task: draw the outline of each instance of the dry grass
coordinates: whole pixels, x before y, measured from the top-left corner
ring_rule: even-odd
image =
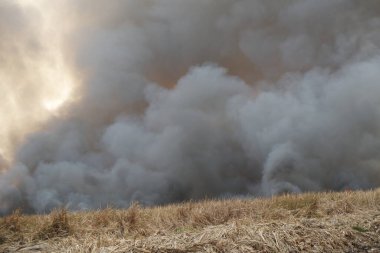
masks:
[[[0,219],[0,252],[178,252],[313,252],[380,252],[380,190],[365,192],[315,193],[299,195],[289,195],[266,199],[244,200],[231,200],[194,202],[151,208],[143,208],[134,203],[128,210],[107,209],[98,211],[69,213],[61,209],[45,216],[24,216],[18,211],[9,216]]]
[[[36,240],[47,240],[52,238],[63,237],[69,236],[72,232],[72,228],[69,223],[67,211],[64,209],[60,209],[53,211],[49,216],[50,221],[49,221],[39,229],[37,234],[35,235]]]

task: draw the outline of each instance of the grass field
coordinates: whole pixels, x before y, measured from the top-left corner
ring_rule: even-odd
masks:
[[[143,208],[135,204],[127,210],[108,209],[89,212],[68,212],[64,210],[57,210],[49,215],[39,216],[23,216],[18,210],[9,216],[0,219],[0,252],[173,252],[330,252],[380,252],[380,190],[364,192],[314,193],[299,195],[289,195],[276,197],[269,199],[255,199],[191,202],[161,207]]]

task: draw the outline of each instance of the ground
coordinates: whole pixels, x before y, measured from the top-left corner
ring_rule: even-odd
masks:
[[[108,209],[89,212],[69,212],[62,209],[56,210],[48,215],[32,216],[22,215],[19,210],[9,216],[0,219],[0,252],[168,252],[176,253],[187,252],[365,252],[380,253],[380,190],[366,191],[351,191],[336,193],[310,193],[299,195],[286,195],[267,199],[211,200],[178,204],[161,207],[143,208],[136,204],[125,210]]]

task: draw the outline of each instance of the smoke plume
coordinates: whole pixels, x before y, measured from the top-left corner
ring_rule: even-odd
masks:
[[[135,200],[148,206],[208,197],[263,196],[292,192],[355,189],[367,189],[380,186],[380,3],[376,0],[288,0],[278,1],[256,0],[24,0],[2,0],[0,6],[0,90],[3,95],[0,105],[0,165],[3,171],[0,175],[0,213],[8,213],[17,208],[30,212],[46,212],[62,205],[73,210],[94,209],[108,206],[127,207]]]

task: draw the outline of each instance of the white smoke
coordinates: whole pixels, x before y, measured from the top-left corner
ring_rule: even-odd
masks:
[[[264,196],[286,192],[295,192],[352,189],[366,189],[380,186],[380,17],[380,2],[376,0],[290,0],[278,1],[256,0],[111,0],[68,0],[55,2],[61,11],[56,24],[58,32],[67,18],[71,29],[65,28],[62,50],[68,54],[70,68],[81,76],[76,100],[67,106],[46,125],[28,136],[19,147],[11,168],[0,177],[0,211],[5,213],[20,207],[29,212],[46,212],[60,205],[74,210],[109,206],[128,207],[133,200],[149,205],[210,197],[243,196]],[[10,29],[13,15],[0,17],[0,31]],[[31,27],[5,38],[14,40],[36,28]],[[0,14],[8,10],[12,3],[0,4]],[[0,53],[6,60],[12,53]],[[2,85],[13,87],[11,82]]]

